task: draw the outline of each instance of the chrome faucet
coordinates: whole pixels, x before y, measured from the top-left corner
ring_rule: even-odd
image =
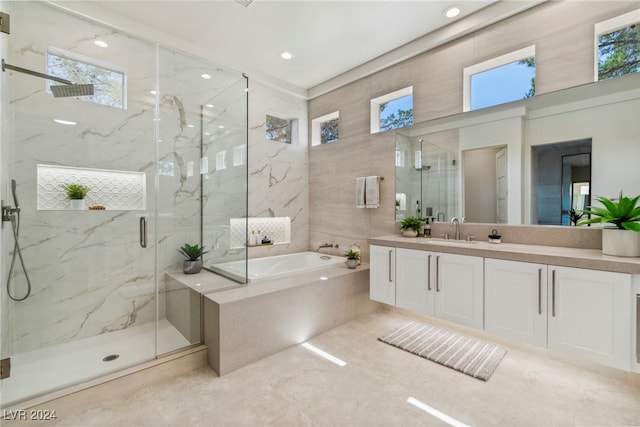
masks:
[[[455,224],[455,240],[460,240],[460,223],[457,217],[453,217],[450,222],[450,226],[454,226]]]

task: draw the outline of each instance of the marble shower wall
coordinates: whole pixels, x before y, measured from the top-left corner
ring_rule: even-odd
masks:
[[[45,80],[17,73],[10,73],[11,105],[13,112],[13,132],[8,141],[12,148],[10,177],[17,180],[22,212],[20,240],[33,288],[32,294],[26,301],[13,303],[14,352],[19,353],[149,322],[155,320],[154,247],[141,248],[138,242],[139,217],[144,211],[90,211],[37,211],[36,166],[43,164],[145,172],[148,189],[154,187],[154,103],[148,89],[154,85],[155,49],[152,45],[63,13],[42,3],[28,2],[11,2],[12,25],[11,46],[7,61],[25,68],[46,72],[46,54],[49,47],[56,47],[125,68],[129,79],[127,109],[116,109],[72,98],[56,98],[46,93]],[[92,43],[95,38],[104,38],[112,48],[102,50]],[[77,122],[77,126],[65,126],[53,122],[54,118]],[[154,198],[147,196],[147,210],[155,209]],[[17,272],[13,278],[18,283],[24,283],[24,276]]]
[[[176,250],[186,242],[198,242],[200,238],[200,153],[202,105],[242,77],[236,72],[230,78],[226,70],[208,62],[115,31],[67,14],[40,2],[12,2],[11,51],[5,56],[7,62],[46,73],[46,51],[51,46],[102,61],[127,71],[127,109],[116,109],[72,98],[56,98],[46,93],[44,80],[16,73],[6,73],[2,80],[10,86],[10,105],[14,116],[12,136],[2,143],[11,147],[10,177],[17,180],[22,209],[21,244],[33,286],[33,294],[26,302],[12,303],[14,331],[13,352],[18,353],[156,321],[155,267],[156,241],[158,274],[180,268],[182,257]],[[146,174],[146,210],[69,211],[37,211],[36,165],[45,164],[142,172]],[[148,248],[139,245],[139,220],[142,215],[149,216]],[[53,122],[54,118],[74,120],[77,126],[62,126]],[[158,303],[159,316],[164,318],[165,296],[161,291]],[[99,38],[109,42],[109,49],[98,48],[92,42]],[[155,120],[156,95],[151,90],[158,90],[159,121]],[[159,161],[158,193],[156,198],[156,156]],[[199,76],[206,72],[213,78],[205,81]],[[24,277],[17,273],[14,280],[24,281]],[[157,203],[158,221],[153,221]],[[156,152],[156,125],[159,145]],[[156,80],[156,62],[160,68]]]
[[[203,156],[208,172],[202,174],[203,180],[203,243],[209,252],[204,258],[206,265],[227,261],[246,259],[246,248],[233,247],[231,236],[230,218],[243,218],[247,216],[247,104],[246,79],[236,74],[234,81],[226,86],[224,90],[203,105]]]
[[[229,217],[246,215],[246,165],[233,167],[233,151],[235,147],[243,147],[246,154],[246,82],[242,75],[198,58],[162,47],[159,52],[160,64],[160,111],[158,152],[159,166],[159,243],[158,258],[159,272],[181,270],[184,258],[176,250],[186,243],[193,244],[200,242],[201,232],[200,204],[203,200],[203,244],[210,252],[209,257],[219,252],[228,253],[228,244],[223,236],[228,235]],[[216,164],[217,153],[226,153],[225,165]],[[206,160],[201,162],[201,140],[203,141],[202,156]],[[211,79],[202,79],[201,74],[208,74]]]
[[[249,257],[251,258],[306,251],[309,247],[309,183],[307,102],[250,79],[249,86],[249,217],[291,217],[291,244],[249,248]],[[267,114],[279,117],[296,119],[299,131],[297,143],[289,144],[267,140],[265,123]]]

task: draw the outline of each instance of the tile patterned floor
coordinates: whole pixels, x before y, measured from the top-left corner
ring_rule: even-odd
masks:
[[[220,378],[208,368],[197,369],[177,379],[168,380],[128,394],[103,396],[99,401],[86,401],[80,409],[56,422],[61,426],[388,426],[438,426],[447,424],[407,403],[407,398],[412,396],[468,425],[513,426],[565,426],[578,425],[599,426],[640,425],[640,381],[611,373],[605,369],[592,369],[552,355],[548,351],[509,346],[498,342],[509,351],[487,383],[379,342],[376,338],[411,319],[407,316],[396,312],[382,311],[356,320],[318,336],[309,342],[348,363],[344,368],[329,362],[300,346],[293,347]],[[479,339],[487,339],[480,333]]]

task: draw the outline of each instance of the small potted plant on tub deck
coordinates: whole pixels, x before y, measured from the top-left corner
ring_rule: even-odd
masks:
[[[85,205],[85,198],[87,194],[91,189],[85,185],[72,183],[73,184],[63,184],[63,187],[71,203],[70,202],[71,209],[76,210],[84,210],[86,206]]]
[[[353,250],[354,249],[349,249],[349,250],[344,253],[346,254],[344,254],[347,258],[346,265],[347,263],[348,268],[352,269],[356,268],[360,259],[360,253]]]
[[[602,230],[602,254],[629,257],[640,257],[640,207],[638,203],[640,200],[640,195],[632,198],[623,196],[622,191],[618,200],[601,197],[595,199],[603,205],[603,207],[598,207],[590,206],[589,209],[581,211],[582,213],[590,216],[591,218],[579,222],[579,225],[593,224],[595,223],[612,224],[616,227],[604,227]]]
[[[202,267],[201,256],[209,251],[204,251],[204,246],[201,247],[197,244],[192,245],[188,244],[184,244],[178,251],[184,255],[187,259],[183,261],[183,272],[186,274],[194,274],[200,272]]]
[[[409,216],[405,218],[400,222],[400,228],[404,237],[416,237],[421,229],[423,224],[422,219],[418,217]]]

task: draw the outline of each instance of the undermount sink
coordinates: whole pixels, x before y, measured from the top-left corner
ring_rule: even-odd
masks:
[[[477,244],[478,242],[479,241],[473,240],[472,241],[464,240],[447,239],[441,238],[432,238],[431,240],[438,243],[449,243],[470,244]]]

